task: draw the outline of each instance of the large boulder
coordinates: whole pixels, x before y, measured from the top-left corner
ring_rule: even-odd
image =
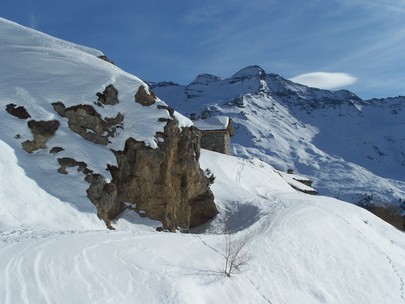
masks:
[[[200,152],[200,131],[193,127],[180,129],[177,120],[173,119],[167,123],[164,132],[160,135],[163,140],[159,142],[159,146],[156,150],[148,147],[143,143],[130,138],[127,140],[123,151],[114,151],[118,166],[108,166],[112,176],[112,183],[116,185],[117,191],[116,202],[109,211],[109,219],[113,218],[119,215],[128,203],[134,206],[136,211],[144,213],[148,217],[161,221],[164,228],[173,231],[179,228],[185,230],[201,224],[214,217],[218,212],[214,202],[214,197],[209,187],[209,180],[200,168],[198,159]]]

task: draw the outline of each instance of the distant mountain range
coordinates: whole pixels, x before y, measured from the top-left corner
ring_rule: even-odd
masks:
[[[192,113],[197,117],[225,115],[231,117],[235,125],[235,135],[232,139],[232,154],[245,158],[258,157],[282,171],[291,169],[312,179],[315,187],[320,193],[362,205],[377,204],[391,204],[405,209],[405,96],[392,98],[364,100],[347,90],[332,91],[313,88],[295,83],[275,74],[267,73],[259,66],[250,66],[241,70],[229,78],[224,79],[210,74],[201,74],[188,85],[181,85],[171,82],[149,83],[156,94],[183,114],[188,115]]]
[[[249,67],[224,80],[211,75],[201,75],[187,87],[166,83],[154,84],[156,96],[144,82],[107,61],[102,52],[58,39],[0,18],[0,304],[50,303],[219,303],[223,304],[246,303],[378,303],[403,304],[405,296],[405,239],[402,232],[362,208],[327,196],[311,195],[304,177],[282,172],[289,169],[312,178],[318,191],[353,201],[388,202],[399,206],[404,196],[403,147],[404,98],[364,101],[347,91],[329,92],[300,86],[256,67]],[[201,135],[190,120],[175,110],[197,117],[230,116],[235,124],[232,151],[237,157],[200,149]],[[206,121],[230,122],[223,117]]]

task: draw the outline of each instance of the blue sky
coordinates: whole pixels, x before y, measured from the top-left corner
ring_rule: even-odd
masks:
[[[173,0],[169,1],[157,0],[140,1],[136,0],[74,0],[66,1],[44,0],[0,0],[0,16],[60,38],[99,49],[125,70],[144,79],[155,81],[170,80],[183,84],[190,83],[199,73],[209,73],[224,77],[230,76],[245,66],[257,64],[269,72],[315,86],[335,89],[346,88],[364,98],[405,95],[405,0],[254,0],[250,1],[232,0]]]

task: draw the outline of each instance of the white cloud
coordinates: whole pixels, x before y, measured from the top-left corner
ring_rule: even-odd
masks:
[[[33,0],[28,0],[27,2],[28,6],[30,22],[29,25],[30,27],[36,29],[38,24],[38,21],[35,13],[34,8],[32,1]]]
[[[356,82],[357,78],[349,74],[345,73],[316,72],[301,74],[289,79],[295,82],[305,85],[322,89],[335,89],[350,85]]]

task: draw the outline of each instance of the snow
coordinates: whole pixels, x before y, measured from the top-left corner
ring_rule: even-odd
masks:
[[[78,161],[84,161],[91,170],[104,174],[107,163],[114,165],[116,161],[114,156],[110,149],[117,150],[123,150],[126,139],[132,137],[153,148],[157,148],[156,132],[163,132],[166,123],[157,121],[161,118],[170,119],[169,111],[157,109],[159,105],[167,105],[159,99],[151,107],[145,107],[135,102],[134,97],[140,85],[147,87],[140,79],[123,71],[117,67],[98,58],[101,52],[60,40],[15,24],[4,19],[0,19],[0,92],[1,90],[0,102],[3,109],[8,103],[13,103],[19,106],[24,106],[34,120],[47,120],[56,119],[60,121],[61,125],[56,134],[49,142],[48,146],[61,146],[66,149],[57,156],[62,157],[80,154]],[[69,130],[66,118],[62,118],[53,110],[51,103],[62,101],[67,107],[79,104],[88,104],[94,106],[103,118],[108,117],[114,117],[119,113],[124,113],[124,128],[119,130],[117,136],[109,138],[110,142],[105,148],[87,141]],[[32,136],[24,121],[11,116],[2,110],[0,116],[3,122],[0,127],[2,134],[5,134],[7,143],[16,148],[25,140],[31,140]],[[113,106],[107,105],[99,108],[93,104],[97,100],[96,93],[101,92],[111,83],[118,91],[119,104]],[[176,113],[182,127],[191,125],[191,122],[180,114]],[[13,138],[19,133],[20,140]]]
[[[316,190],[302,183],[302,182],[306,182],[310,181],[309,179],[295,174],[287,174],[283,172],[279,172],[283,179],[287,181],[289,185],[290,185],[295,189],[302,191],[312,192],[310,193],[316,192]]]
[[[149,107],[150,112],[133,101],[133,96],[142,81],[94,57],[92,51],[58,42],[59,49],[48,41],[49,37],[0,19],[0,45],[11,40],[18,46],[0,47],[0,89],[1,93],[0,156],[0,304],[57,303],[63,304],[88,303],[274,303],[405,303],[405,239],[402,233],[365,210],[345,202],[323,196],[306,195],[293,189],[271,165],[251,156],[252,147],[239,146],[240,151],[245,151],[251,158],[241,158],[202,150],[200,161],[203,169],[209,168],[216,177],[212,187],[220,213],[215,219],[187,234],[158,232],[154,229],[162,224],[127,210],[114,225],[117,231],[109,231],[96,215],[94,207],[85,196],[86,184],[81,173],[72,170],[65,176],[56,172],[59,155],[72,155],[88,162],[89,167],[105,171],[105,164],[113,161],[109,148],[122,145],[118,139],[105,148],[88,142],[68,132],[66,122],[53,113],[50,102],[61,100],[67,104],[94,101],[94,94],[112,82],[118,89],[120,104],[97,109],[107,117],[125,109],[125,129],[153,144],[153,131],[162,129],[160,124],[148,125],[147,115],[153,121],[163,113]],[[21,141],[31,138],[24,122],[4,112],[5,105],[12,102],[25,106],[35,119],[58,119],[62,121],[61,128],[47,146],[61,145],[67,149],[56,156],[50,155],[48,149],[29,154],[21,149]],[[249,238],[245,249],[254,257],[244,267],[229,278],[223,273],[224,230],[230,231],[232,239]],[[320,131],[295,121],[302,131],[303,142]],[[244,97],[244,101],[263,108],[273,105],[249,95]],[[250,124],[260,123],[264,117],[251,114]],[[303,147],[325,158],[330,157],[307,145]],[[288,149],[289,139],[278,139],[282,149]],[[287,109],[274,107],[278,115],[287,115]],[[274,133],[275,138],[282,133],[261,128],[261,132]],[[304,160],[310,162],[305,153],[296,153]],[[36,46],[36,42],[49,46],[45,49]],[[185,118],[181,125],[190,125]]]
[[[106,231],[90,225],[88,217],[78,217],[76,226],[65,227],[66,217],[59,221],[60,227],[50,227],[57,224],[43,221],[41,226],[31,227],[24,217],[17,213],[26,227],[9,229],[1,221],[0,238],[0,301],[6,304],[33,303],[110,303],[135,301],[143,303],[375,303],[404,303],[405,245],[403,234],[365,210],[331,198],[301,194],[292,189],[270,166],[257,160],[249,160],[203,151],[202,162],[204,168],[209,167],[217,177],[213,189],[222,213],[199,234],[159,233],[153,230],[159,223],[128,214],[117,222],[118,231]],[[221,252],[225,236],[221,234],[226,225],[232,229],[232,238],[249,237],[246,249],[254,257],[241,271],[228,278],[221,272],[224,262]],[[42,200],[31,194],[32,199],[27,201],[28,208],[37,205]],[[48,210],[58,217],[60,205],[50,205]],[[8,178],[15,182],[22,176],[11,174]],[[23,197],[25,192],[15,191],[15,197]],[[12,150],[1,145],[1,152]],[[5,208],[1,210],[2,218],[11,216],[3,213]],[[18,165],[10,163],[18,172]],[[77,229],[79,222],[85,229]],[[32,220],[39,214],[30,214]],[[35,188],[27,188],[32,193]]]
[[[191,120],[177,112],[178,111],[174,111],[174,116],[178,122],[179,123],[179,127],[180,129],[183,128],[190,127],[194,124],[193,123]]]
[[[398,207],[405,198],[405,132],[405,98],[401,97],[378,100],[362,100],[346,89],[334,92],[308,87],[294,83],[274,74],[266,74],[256,65],[241,70],[233,76],[207,85],[191,84],[187,86],[178,86],[155,87],[154,91],[164,100],[172,105],[179,111],[185,114],[193,113],[199,116],[203,113],[213,119],[224,116],[232,118],[235,134],[231,140],[231,154],[249,159],[255,157],[272,165],[281,172],[290,169],[313,180],[313,186],[319,193],[355,203],[360,203],[365,196],[372,197],[373,204],[391,204]]]
[[[229,124],[229,117],[225,116],[217,116],[215,117],[210,117],[206,119],[193,121],[195,127],[196,127],[201,130],[226,130]]]

